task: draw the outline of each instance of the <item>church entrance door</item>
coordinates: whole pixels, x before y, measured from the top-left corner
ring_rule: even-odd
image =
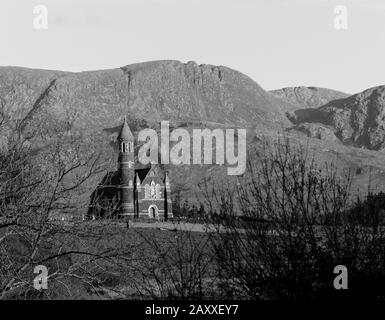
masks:
[[[154,218],[154,219],[158,217],[158,209],[155,205],[151,205],[149,208],[149,214],[150,218]]]

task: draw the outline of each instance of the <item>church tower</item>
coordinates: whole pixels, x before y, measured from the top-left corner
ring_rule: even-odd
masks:
[[[125,118],[120,132],[117,139],[119,144],[119,148],[118,167],[120,178],[120,201],[121,199],[120,214],[125,215],[134,216],[134,185],[135,169],[134,162],[135,164],[134,151],[134,137],[129,127]]]

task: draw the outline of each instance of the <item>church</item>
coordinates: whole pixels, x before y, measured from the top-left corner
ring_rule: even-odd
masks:
[[[118,170],[107,173],[91,196],[88,212],[88,217],[92,219],[123,218],[128,218],[135,219],[139,218],[154,219],[167,219],[173,217],[172,211],[171,192],[170,181],[167,172],[158,164],[145,168],[135,169],[135,151],[134,147],[135,141],[134,137],[125,118],[117,139],[119,147],[118,162]]]

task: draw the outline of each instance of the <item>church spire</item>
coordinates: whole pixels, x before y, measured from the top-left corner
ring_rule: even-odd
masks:
[[[120,132],[118,136],[118,140],[120,141],[124,140],[125,141],[133,141],[134,139],[134,137],[129,127],[125,116],[123,124],[121,128]]]
[[[134,137],[129,127],[127,122],[126,117],[125,117],[119,134],[117,138],[119,144],[119,148],[120,152],[125,153],[133,153],[134,151]]]

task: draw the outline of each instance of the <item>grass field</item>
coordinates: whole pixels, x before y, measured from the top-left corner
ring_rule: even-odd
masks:
[[[174,290],[179,290],[178,283],[186,282],[186,294],[193,294],[187,291],[196,287],[187,288],[192,282],[201,281],[203,287],[206,282],[208,287],[213,270],[209,260],[213,257],[210,253],[211,248],[209,239],[212,233],[206,233],[204,224],[196,224],[163,222],[147,223],[143,222],[131,223],[130,228],[126,228],[126,223],[92,221],[66,227],[80,236],[78,241],[68,240],[69,235],[65,235],[59,240],[78,251],[96,252],[101,253],[112,251],[120,252],[117,256],[113,256],[110,260],[100,260],[97,264],[91,263],[88,270],[96,275],[100,281],[94,287],[74,282],[75,286],[80,286],[76,290],[80,296],[76,298],[128,299],[161,297],[169,294],[181,295]],[[72,254],[71,259],[71,264],[81,264],[85,263],[83,255]],[[210,288],[201,288],[205,290]]]

